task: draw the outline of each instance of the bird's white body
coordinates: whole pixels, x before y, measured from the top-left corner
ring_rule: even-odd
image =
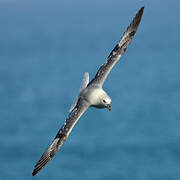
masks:
[[[88,86],[89,80],[89,74],[87,71],[84,75],[80,88],[78,96],[74,102],[71,106],[70,111],[70,113],[77,104],[79,98],[80,98],[84,99],[87,103],[89,107],[104,108],[109,108],[111,103],[111,99],[107,94],[102,88],[101,86],[97,85]]]
[[[95,107],[98,108],[104,108],[111,104],[111,99],[103,89],[99,87],[89,87],[85,88],[82,92],[80,96],[86,100],[89,104],[89,106]]]

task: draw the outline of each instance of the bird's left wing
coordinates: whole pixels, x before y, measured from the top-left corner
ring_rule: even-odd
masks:
[[[136,32],[142,17],[144,8],[143,6],[138,12],[127,29],[124,33],[120,41],[119,42],[112,51],[108,57],[106,62],[100,67],[96,75],[88,85],[89,86],[96,84],[102,86],[106,78],[111,70],[117,62],[121,56],[122,55],[123,55],[131,41],[134,36]]]
[[[77,104],[71,112],[66,120],[64,124],[60,129],[54,139],[50,146],[47,149],[41,157],[39,161],[36,164],[32,173],[33,176],[37,174],[53,157],[63,144],[65,142],[69,135],[72,130],[72,129],[82,114],[87,110],[89,106],[87,102],[83,99],[80,97],[77,103]]]

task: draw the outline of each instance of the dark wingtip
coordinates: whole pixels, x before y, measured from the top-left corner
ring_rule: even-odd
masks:
[[[33,171],[32,174],[32,176],[34,176],[38,173],[34,171]]]
[[[143,13],[144,9],[144,6],[142,6],[139,11],[139,12],[142,11]]]
[[[142,16],[144,10],[144,6],[142,6],[138,12],[137,14],[140,14]]]
[[[142,6],[138,13],[139,14],[142,16],[144,10],[144,6]]]
[[[142,5],[141,10],[144,10],[144,6],[143,7]]]
[[[34,176],[40,171],[37,169],[35,167],[32,173],[32,176]]]
[[[144,7],[143,5],[137,13],[133,20],[133,21],[130,26],[131,26],[131,25],[135,27],[136,31],[139,25],[143,14],[144,8]]]

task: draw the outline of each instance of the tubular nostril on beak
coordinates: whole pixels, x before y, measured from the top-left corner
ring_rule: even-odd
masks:
[[[111,105],[110,103],[107,107],[110,112],[111,110]]]

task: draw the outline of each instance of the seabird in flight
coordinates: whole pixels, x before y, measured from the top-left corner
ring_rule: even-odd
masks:
[[[41,157],[39,161],[36,164],[32,173],[33,176],[37,174],[54,156],[56,153],[61,147],[68,137],[74,126],[83,113],[90,107],[103,108],[107,108],[111,111],[111,99],[103,89],[103,85],[106,78],[111,70],[118,61],[120,57],[124,54],[127,48],[135,34],[140,23],[143,13],[144,7],[142,7],[138,12],[127,29],[124,33],[121,39],[112,51],[108,57],[106,62],[100,67],[97,73],[93,79],[89,82],[89,73],[85,73],[81,87],[77,98],[73,104],[70,109],[70,112],[65,122],[60,129],[55,137],[53,141]]]

